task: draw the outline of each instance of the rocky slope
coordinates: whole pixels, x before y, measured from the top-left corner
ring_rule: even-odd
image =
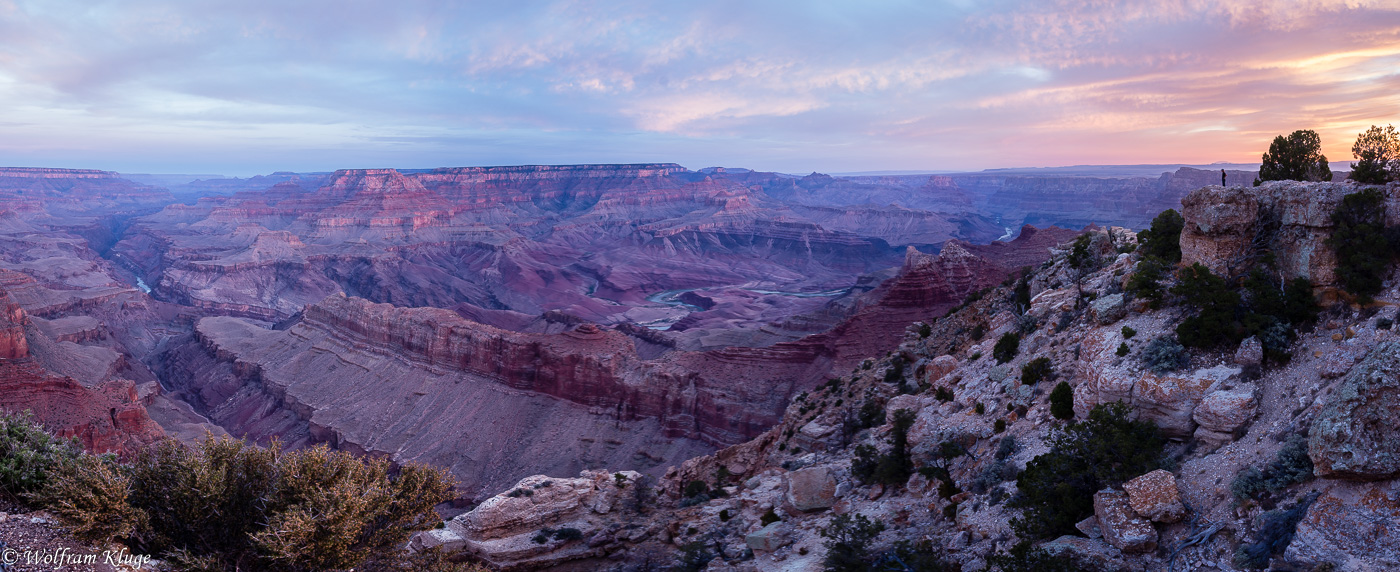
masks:
[[[1116,250],[1135,238],[1121,229],[1095,230],[1099,270],[1077,281],[1062,257],[1035,271],[1029,281],[1033,303],[1021,317],[1010,286],[998,289],[926,327],[911,324],[894,355],[866,361],[848,374],[793,398],[779,424],[752,440],[674,466],[655,488],[661,498],[652,500],[634,472],[530,476],[441,528],[418,536],[415,546],[440,546],[506,569],[640,569],[709,557],[708,570],[819,570],[829,543],[819,532],[839,515],[861,515],[888,525],[869,548],[886,551],[898,540],[921,543],[961,570],[983,570],[1020,540],[1008,523],[1022,511],[1007,504],[1027,463],[1048,451],[1050,429],[1064,424],[1049,414],[1049,383],[1023,385],[1017,372],[1032,359],[1047,358],[1058,378],[1072,386],[1077,420],[1096,404],[1122,400],[1138,418],[1153,421],[1168,440],[1163,467],[1093,495],[1094,516],[1079,524],[1080,533],[1041,541],[1038,547],[1082,570],[1246,570],[1240,547],[1279,540],[1261,562],[1276,570],[1390,570],[1400,566],[1400,541],[1386,523],[1400,515],[1394,492],[1400,472],[1395,419],[1400,341],[1392,327],[1400,297],[1400,280],[1392,271],[1377,304],[1364,308],[1328,302],[1315,327],[1300,327],[1286,362],[1266,361],[1256,339],[1219,350],[1193,351],[1186,366],[1159,374],[1142,365],[1145,345],[1170,332],[1191,310],[1177,299],[1158,311],[1120,292],[1140,258]],[[1271,250],[1287,277],[1308,276],[1323,294],[1330,288],[1325,259],[1297,237],[1322,241],[1329,233],[1319,214],[1357,187],[1346,184],[1269,183],[1259,188],[1204,188],[1188,194],[1182,245],[1189,261],[1227,269],[1249,238],[1250,204],[1287,205],[1277,243],[1254,241],[1255,247]],[[895,410],[914,412],[907,443],[916,466],[944,466],[947,476],[919,471],[902,484],[881,487],[852,476],[852,462],[859,444],[887,452]],[[1270,471],[1301,438],[1309,472],[1256,496],[1232,495],[1232,482],[1253,482],[1249,468]],[[990,354],[1002,333],[1024,331],[1015,358],[1001,365]],[[873,406],[879,414],[869,430],[850,423]],[[1289,515],[1297,519],[1294,530],[1271,524]],[[726,492],[683,499],[714,486]],[[547,480],[568,486],[542,494]],[[1400,185],[1384,189],[1391,200],[1400,195]]]

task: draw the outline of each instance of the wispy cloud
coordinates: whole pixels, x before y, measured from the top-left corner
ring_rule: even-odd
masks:
[[[732,0],[705,3],[575,0],[528,0],[510,3],[226,0],[105,2],[0,0],[0,163],[247,173],[277,169],[325,169],[366,164],[406,166],[673,159],[693,167],[722,164],[791,171],[982,167],[1076,163],[1251,161],[1274,135],[1301,128],[1319,129],[1333,161],[1344,162],[1354,134],[1372,123],[1400,122],[1400,2],[1231,1],[751,2]]]

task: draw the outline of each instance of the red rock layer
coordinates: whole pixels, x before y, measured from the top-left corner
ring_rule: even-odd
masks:
[[[52,375],[30,357],[24,328],[28,320],[22,308],[12,300],[7,291],[0,290],[0,408],[11,412],[30,411],[40,424],[62,436],[77,438],[86,449],[97,452],[129,453],[164,436],[159,426],[151,420],[137,396],[133,381],[118,379],[87,387],[70,377]]]

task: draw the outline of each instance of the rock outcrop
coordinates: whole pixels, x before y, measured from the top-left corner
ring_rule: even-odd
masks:
[[[1332,489],[1313,502],[1300,522],[1284,554],[1286,560],[1293,563],[1316,566],[1328,564],[1338,571],[1375,571],[1400,569],[1400,535],[1392,523],[1400,519],[1400,500],[1393,486],[1382,484],[1347,484]]]
[[[1271,181],[1256,187],[1229,187],[1209,186],[1193,191],[1182,199],[1184,226],[1181,236],[1182,262],[1185,266],[1199,262],[1220,276],[1238,276],[1265,252],[1273,253],[1278,268],[1285,277],[1306,277],[1318,288],[1337,287],[1335,252],[1324,243],[1335,226],[1330,217],[1343,197],[1363,187],[1347,182],[1312,183],[1292,181]],[[1400,192],[1394,184],[1386,188],[1388,226],[1400,222]]]
[[[1393,478],[1400,474],[1400,342],[1387,342],[1374,347],[1360,363],[1353,367],[1325,403],[1313,422],[1309,434],[1309,453],[1314,465],[1314,472],[1320,476],[1369,480]]]

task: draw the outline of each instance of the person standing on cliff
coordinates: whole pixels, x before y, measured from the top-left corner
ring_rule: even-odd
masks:
[[[1221,171],[1222,182],[1221,186],[1223,187],[1226,186],[1226,172],[1223,168]]]

